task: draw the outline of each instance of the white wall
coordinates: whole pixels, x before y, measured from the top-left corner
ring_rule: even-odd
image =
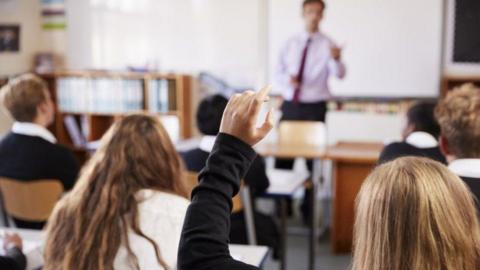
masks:
[[[263,42],[261,32],[265,30],[262,25],[260,13],[264,14],[262,1],[252,0],[131,0],[118,1],[93,0],[89,1],[67,1],[68,31],[68,58],[70,67],[75,69],[92,68],[119,69],[130,65],[142,66],[148,63],[153,66],[157,66],[163,71],[189,72],[208,71],[227,79],[229,83],[239,86],[252,86],[265,79],[262,72],[267,68],[260,49]]]
[[[38,50],[40,45],[41,31],[40,1],[36,0],[13,0],[11,4],[0,5],[0,24],[19,24],[21,27],[20,53],[0,53],[0,76],[10,75],[20,73],[27,71],[32,67],[33,57]]]

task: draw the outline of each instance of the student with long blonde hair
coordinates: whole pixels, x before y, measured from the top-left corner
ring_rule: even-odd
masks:
[[[356,219],[354,229],[354,247],[353,270],[398,270],[411,269],[426,270],[430,269],[455,270],[463,270],[480,269],[480,229],[473,198],[465,184],[455,175],[440,163],[424,158],[407,157],[398,159],[380,166],[366,179],[357,198],[356,205]]]
[[[182,165],[173,145],[164,128],[156,118],[145,115],[131,115],[114,124],[103,138],[99,149],[84,168],[74,189],[60,201],[47,225],[47,240],[45,250],[45,269],[161,269],[176,269],[176,257],[181,230],[186,210],[188,206],[187,193],[182,178]]]

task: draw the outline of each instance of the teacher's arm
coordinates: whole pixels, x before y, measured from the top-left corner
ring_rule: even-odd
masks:
[[[187,211],[180,241],[178,257],[178,270],[185,270],[189,269],[208,270],[226,269],[231,270],[256,270],[259,268],[234,260],[231,256],[228,248],[230,224],[230,215],[232,207],[231,198],[238,192],[241,178],[243,178],[256,156],[252,146],[264,138],[273,126],[272,112],[270,111],[264,123],[260,128],[256,128],[256,120],[262,104],[267,97],[270,88],[265,88],[258,92],[247,91],[241,95],[237,94],[229,102],[224,113],[219,135],[211,152],[205,167],[199,175],[199,184],[192,193],[192,201]]]
[[[329,72],[337,77],[337,78],[342,79],[345,77],[346,73],[346,69],[345,65],[342,61],[342,48],[332,43],[332,44],[330,49],[331,59],[328,66],[329,70]]]

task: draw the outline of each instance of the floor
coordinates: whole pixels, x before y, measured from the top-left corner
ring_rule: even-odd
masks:
[[[316,266],[315,270],[348,270],[351,262],[351,254],[340,255],[336,256],[331,253],[328,237],[322,237],[322,239],[317,247]],[[286,270],[300,270],[307,269],[308,265],[308,240],[307,236],[293,235],[288,235],[287,262]],[[263,270],[279,270],[279,263],[269,258],[265,263]]]

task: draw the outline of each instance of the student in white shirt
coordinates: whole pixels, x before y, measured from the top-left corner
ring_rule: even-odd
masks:
[[[177,264],[177,253],[180,235],[186,210],[189,204],[187,191],[182,176],[182,163],[167,133],[157,118],[145,115],[131,115],[116,123],[103,138],[99,149],[84,168],[73,191],[60,201],[47,225],[47,238],[45,250],[45,269],[175,269]]]
[[[466,84],[457,89],[452,90],[438,105],[436,109],[436,117],[441,127],[440,146],[448,161],[450,170],[463,179],[477,199],[480,199],[480,88],[476,87],[472,84]]]
[[[383,163],[405,156],[414,156],[427,157],[446,164],[446,160],[439,147],[438,138],[440,134],[440,127],[434,116],[434,112],[436,103],[432,102],[418,102],[409,108],[406,116],[407,120],[403,132],[403,141],[391,143],[384,148],[379,159],[379,163]]]

